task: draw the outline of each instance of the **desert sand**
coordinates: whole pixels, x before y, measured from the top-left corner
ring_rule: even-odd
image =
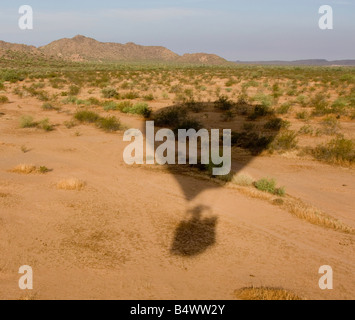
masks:
[[[177,177],[159,167],[150,168],[126,165],[121,157],[126,143],[122,142],[123,132],[109,134],[89,125],[80,125],[69,129],[60,124],[73,118],[67,105],[60,113],[41,110],[41,103],[32,97],[19,98],[13,94],[8,94],[9,103],[1,105],[0,133],[0,299],[236,299],[234,292],[243,287],[270,287],[288,290],[305,299],[353,299],[355,284],[355,239],[353,235],[315,225],[298,218],[283,208],[264,200],[251,197],[237,189],[226,186],[217,188],[215,182],[184,175]],[[249,174],[256,179],[266,176],[275,177],[280,184],[285,186],[288,194],[322,210],[355,229],[354,197],[355,193],[355,173],[353,169],[325,164],[309,159],[295,159],[292,154],[280,155],[266,155],[255,158],[246,164],[233,163],[233,168]],[[35,114],[37,118],[49,118],[51,123],[58,124],[53,132],[44,132],[35,128],[19,129],[19,118],[26,114]],[[34,289],[28,293],[18,288],[20,265],[31,265],[34,273]],[[334,289],[322,291],[319,287],[319,267],[330,264],[334,271]],[[50,169],[48,173],[19,174],[9,171],[20,164],[29,164]],[[137,116],[120,115],[121,121],[129,127],[137,128],[144,126],[144,120]],[[70,178],[83,183],[80,190],[61,190],[57,184]],[[190,201],[181,187],[182,182],[192,190],[204,189]]]

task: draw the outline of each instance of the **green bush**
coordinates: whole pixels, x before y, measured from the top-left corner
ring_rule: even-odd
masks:
[[[112,98],[119,99],[120,95],[119,94],[116,90],[117,89],[111,88],[106,88],[101,91],[103,98],[111,99]]]
[[[291,105],[289,102],[287,102],[283,104],[277,109],[276,113],[277,112],[279,114],[287,114],[290,110],[292,106]]]
[[[322,128],[321,133],[327,135],[334,135],[339,131],[340,127],[340,125],[338,119],[335,119],[337,118],[333,116],[329,116],[322,120]]]
[[[270,148],[271,150],[284,151],[290,150],[296,148],[297,146],[297,133],[293,131],[289,130],[288,130],[280,132],[276,137],[272,143],[271,142]]]
[[[48,103],[44,103],[42,106],[42,109],[48,111],[55,110],[59,111],[57,110],[60,110],[60,108],[52,105],[53,104]]]
[[[353,163],[355,160],[355,144],[353,140],[347,139],[343,137],[339,137],[332,139],[329,143],[322,145],[318,146],[311,152],[316,159],[328,162],[348,162]]]
[[[271,142],[272,142],[272,138],[268,136],[261,135],[255,132],[250,132],[246,131],[242,132],[236,132],[232,131],[232,133],[231,142],[233,146],[248,150],[254,154],[257,154],[268,148]]]
[[[38,122],[35,122],[32,116],[23,116],[21,119],[20,123],[20,127],[23,128],[38,128],[47,131],[52,131],[54,130],[54,126],[50,124],[49,119],[44,119]]]
[[[141,102],[136,104],[132,106],[127,106],[122,109],[122,112],[126,113],[142,115],[143,116],[146,118],[148,118],[151,116],[152,110],[148,105],[147,103],[143,103]]]
[[[38,124],[39,123],[35,122],[32,116],[22,116],[20,122],[20,127],[23,128],[33,128],[37,126]]]
[[[113,116],[111,117],[105,118],[101,118],[96,121],[96,123],[97,127],[107,132],[113,132],[117,131],[121,129],[121,124],[119,120],[118,120]]]
[[[79,111],[74,115],[75,119],[81,122],[94,123],[100,119],[100,116],[96,113],[91,111],[83,110],[84,111]]]
[[[251,115],[249,115],[248,119],[252,121],[258,119],[258,118],[266,116],[272,113],[269,107],[264,105],[258,105],[256,106],[255,106],[253,111]]]
[[[182,108],[178,107],[172,107],[174,108],[169,108],[161,111],[158,113],[154,114],[154,119],[156,126],[161,127],[166,127],[164,126],[170,127],[174,127],[182,121],[187,118],[186,110]]]
[[[179,129],[184,129],[186,130],[193,129],[197,131],[201,129],[202,127],[201,123],[195,119],[189,118],[185,118],[187,119],[184,119],[175,126],[174,131],[177,132],[178,132]]]
[[[133,100],[136,99],[140,97],[139,93],[132,91],[130,92],[126,93],[122,96],[122,100],[123,99]]]
[[[253,100],[258,102],[263,106],[269,108],[272,106],[273,102],[273,98],[270,96],[266,95],[262,93],[257,93],[253,98]]]
[[[146,101],[153,101],[154,99],[154,98],[153,94],[149,94],[147,95],[146,95],[142,98]]]
[[[215,107],[220,110],[225,111],[231,110],[233,106],[232,100],[231,102],[227,96],[220,96],[218,100],[216,101],[215,102]]]
[[[38,128],[41,129],[45,130],[46,131],[52,131],[54,130],[54,126],[51,124],[50,125],[49,119],[43,119],[45,120],[41,120],[37,125]]]
[[[290,125],[291,124],[287,121],[283,120],[279,118],[275,118],[270,120],[264,125],[265,130],[266,129],[271,130],[276,130],[285,129],[289,127]]]
[[[118,110],[119,110],[119,104],[115,103],[117,102],[111,101],[107,101],[103,103],[104,110],[106,111],[115,110],[113,111]]]
[[[326,99],[326,97],[321,93],[319,93],[311,99],[310,104],[314,109],[313,112],[314,115],[320,116],[331,113],[331,109],[329,107],[329,103]]]
[[[9,100],[6,96],[2,95],[0,95],[0,104],[4,104],[9,102]]]
[[[280,196],[284,196],[286,193],[285,189],[284,187],[280,188],[277,188],[276,185],[276,181],[273,179],[263,178],[254,183],[255,187],[259,190],[264,192],[268,192],[268,193]]]
[[[79,89],[81,88],[75,85],[71,85],[69,88],[69,95],[71,96],[75,96],[79,94],[81,89]]]

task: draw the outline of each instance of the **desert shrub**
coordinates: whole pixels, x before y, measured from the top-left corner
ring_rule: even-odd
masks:
[[[296,118],[300,120],[306,121],[309,120],[310,116],[308,112],[304,111],[300,112],[299,111],[296,115]]]
[[[272,106],[273,102],[273,100],[271,96],[261,93],[257,93],[253,98],[253,100],[258,102],[263,106],[268,108]]]
[[[116,89],[112,88],[104,88],[106,89],[102,89],[101,93],[102,93],[103,98],[111,99],[112,98],[118,99],[120,96]]]
[[[274,99],[277,99],[283,95],[283,92],[278,83],[274,83],[272,87],[272,95]]]
[[[177,85],[172,86],[169,92],[172,93],[176,93],[174,94],[181,93],[183,90],[183,86],[182,88],[181,84],[177,84]]]
[[[233,107],[233,102],[229,100],[230,99],[226,96],[220,96],[216,102],[215,100],[215,107],[220,110],[225,111],[231,110]]]
[[[293,131],[289,130],[286,130],[281,132],[277,135],[273,141],[270,146],[270,150],[285,151],[293,149],[297,147],[297,133]]]
[[[203,164],[201,163],[201,159],[199,159],[197,164],[190,165],[190,166],[199,170],[205,173],[209,176],[217,179],[224,182],[228,182],[232,181],[233,177],[233,173],[231,171],[229,174],[225,175],[217,175],[217,176],[213,174],[213,169],[216,168],[221,168],[223,165],[223,163],[216,165],[214,164],[211,157],[210,156],[209,163],[207,164]]]
[[[248,119],[253,121],[261,117],[267,116],[267,115],[271,114],[271,111],[269,107],[264,105],[259,105],[255,106],[253,111],[252,114],[249,115]]]
[[[158,127],[162,127],[166,126],[169,127],[173,127],[179,123],[187,117],[185,109],[177,107],[173,107],[173,108],[166,109],[159,112],[154,115],[154,119],[155,123]]]
[[[185,103],[186,108],[192,111],[193,112],[198,113],[202,111],[203,110],[203,106],[202,103],[198,103],[194,101],[189,101]]]
[[[291,107],[291,103],[287,102],[285,103],[284,103],[278,108],[276,112],[279,114],[287,114],[290,110],[292,106]]]
[[[31,164],[21,164],[17,166],[10,170],[10,172],[21,174],[32,174],[37,172],[37,167]]]
[[[39,100],[42,101],[49,101],[50,99],[50,98],[47,92],[42,90],[40,91],[38,91],[36,95]]]
[[[253,184],[253,178],[250,176],[246,174],[235,174],[232,179],[232,183],[236,185],[243,186],[252,186]]]
[[[314,131],[314,130],[311,125],[305,125],[301,127],[298,133],[302,135],[313,135]]]
[[[88,99],[88,102],[91,104],[89,105],[96,106],[100,105],[100,102],[97,98],[91,97]]]
[[[242,84],[242,88],[245,90],[250,87],[258,87],[259,85],[259,83],[257,81],[253,80],[246,82]]]
[[[303,95],[299,95],[296,99],[296,102],[303,107],[306,107],[309,102],[307,97]]]
[[[332,139],[329,143],[317,146],[312,152],[313,155],[316,159],[328,162],[348,162],[353,163],[355,160],[355,145],[353,140],[347,139],[343,137],[337,137]]]
[[[127,93],[126,93],[122,95],[122,99],[125,99],[132,100],[136,99],[140,97],[139,93],[132,91]]]
[[[33,128],[37,126],[38,124],[39,123],[35,122],[32,116],[22,116],[20,122],[20,127],[23,128]]]
[[[268,147],[272,141],[272,138],[267,136],[261,135],[257,133],[244,131],[245,132],[236,132],[232,131],[231,142],[233,146],[248,150],[252,152],[253,154],[257,154],[264,150],[268,148]]]
[[[333,135],[337,133],[339,131],[340,127],[340,125],[338,119],[336,119],[336,117],[329,116],[324,119],[323,120],[321,124],[322,124],[322,128],[320,131],[321,134],[329,135]]]
[[[124,109],[133,107],[133,103],[130,101],[123,101],[117,104],[117,110],[120,110],[122,113]]]
[[[81,122],[94,123],[100,119],[100,116],[96,113],[91,111],[83,110],[84,111],[79,111],[74,115],[75,119]]]
[[[113,101],[107,101],[103,103],[103,107],[105,111],[115,110],[119,110],[119,104]]]
[[[202,127],[201,123],[197,120],[192,118],[186,118],[181,121],[175,126],[174,131],[176,132],[180,129],[184,129],[186,130],[193,129],[197,131],[201,129]]]
[[[59,111],[57,110],[60,110],[60,108],[56,106],[54,106],[50,103],[45,103],[42,105],[42,109],[48,111],[55,110]]]
[[[150,93],[150,94],[145,95],[143,98],[145,101],[153,101],[154,99],[154,95]]]
[[[255,182],[254,185],[257,189],[261,191],[266,192],[280,196],[284,196],[286,192],[284,187],[280,188],[277,188],[276,186],[276,182],[274,179],[264,178]]]
[[[77,98],[73,96],[71,96],[67,97],[68,98],[62,100],[63,103],[66,104],[76,104],[77,100]]]
[[[336,115],[341,115],[345,113],[346,108],[348,104],[346,100],[343,98],[338,98],[338,99],[334,101],[330,108],[329,113],[338,114]]]
[[[233,111],[229,110],[227,110],[222,116],[222,121],[227,122],[232,121],[235,117],[235,115]]]
[[[75,190],[79,191],[83,189],[86,185],[87,184],[83,181],[79,179],[75,178],[70,178],[68,179],[64,179],[58,182],[56,186],[57,186],[58,189],[63,190]]]
[[[38,122],[37,127],[40,129],[47,131],[53,131],[54,129],[54,127],[51,123],[50,125],[49,119],[45,119]]]
[[[67,129],[70,129],[76,126],[77,125],[75,121],[71,120],[70,121],[66,121],[63,123]]]
[[[71,85],[70,87],[69,85],[69,90],[68,92],[70,96],[75,96],[79,94],[81,89],[79,89],[81,88],[75,85]]]
[[[121,124],[119,120],[113,116],[111,117],[105,118],[101,118],[96,121],[96,125],[101,129],[107,132],[112,132],[117,131],[121,129]]]
[[[132,106],[127,106],[122,109],[122,112],[127,113],[134,114],[138,114],[144,116],[145,118],[149,118],[152,112],[152,111],[151,107],[150,109],[147,103],[143,103],[141,102],[136,104]]]
[[[230,87],[236,84],[238,82],[236,80],[231,78],[231,79],[228,80],[225,84],[226,87]]]
[[[269,120],[264,126],[265,129],[272,130],[276,130],[285,129],[289,127],[290,126],[290,122],[284,120],[279,118],[276,118]]]
[[[303,300],[299,297],[293,293],[280,288],[274,288],[262,287],[258,288],[254,287],[247,287],[249,288],[244,288],[236,291],[235,294],[238,299],[251,301],[254,300],[269,300],[267,301],[279,300],[283,301],[290,300]]]
[[[8,81],[12,83],[25,80],[26,76],[22,73],[18,71],[12,70],[7,70],[3,72],[2,71],[0,78],[4,81]]]
[[[310,101],[310,105],[314,108],[313,113],[314,115],[321,116],[327,114],[329,114],[331,111],[329,107],[329,104],[325,96],[321,93],[317,93]]]
[[[49,170],[46,166],[41,166],[38,168],[38,172],[42,174],[46,174],[46,173],[50,172],[50,168]]]
[[[4,104],[9,102],[9,100],[6,96],[2,95],[0,95],[0,104]]]

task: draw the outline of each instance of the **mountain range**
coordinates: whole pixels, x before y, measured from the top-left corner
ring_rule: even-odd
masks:
[[[340,60],[330,61],[323,59],[315,59],[288,61],[275,60],[273,61],[239,61],[231,62],[215,54],[197,53],[180,55],[162,46],[145,46],[136,44],[131,42],[124,44],[109,42],[100,42],[92,38],[87,37],[80,35],[70,38],[65,38],[54,41],[45,46],[37,47],[28,45],[11,43],[0,41],[0,57],[4,56],[9,52],[18,52],[31,55],[65,60],[79,62],[87,62],[91,61],[98,62],[160,62],[190,64],[219,65],[237,64],[256,65],[278,65],[301,66],[355,66],[355,60]]]
[[[283,61],[283,60],[261,61],[235,61],[235,63],[239,64],[260,65],[273,65],[288,66],[286,65],[293,66],[355,66],[355,60],[350,59],[346,60],[335,60],[329,61],[325,59],[305,59],[305,60]]]
[[[9,51],[22,52],[22,53],[62,59],[72,61],[77,61],[122,62],[165,62],[195,64],[221,65],[231,63],[226,60],[216,55],[203,53],[185,54],[181,56],[164,47],[158,46],[146,46],[138,45],[132,42],[124,44],[108,42],[100,42],[94,39],[80,35],[70,38],[65,38],[51,42],[47,45],[41,47],[37,47],[0,41],[0,57],[4,55]]]

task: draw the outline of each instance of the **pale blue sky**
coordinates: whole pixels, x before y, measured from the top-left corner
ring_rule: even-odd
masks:
[[[178,53],[205,52],[218,54],[230,60],[289,60],[313,58],[338,59],[355,58],[355,0],[188,0],[131,0],[127,1],[111,0],[94,1],[68,0],[55,1],[47,0],[0,0],[0,40],[39,46],[63,37],[72,37],[79,33],[99,40],[124,43],[129,42],[145,45],[162,45]],[[34,11],[34,30],[21,31],[18,27],[18,8],[24,4],[31,5]],[[318,8],[325,4],[332,5],[334,12],[334,30],[320,30],[318,26],[319,15]]]

